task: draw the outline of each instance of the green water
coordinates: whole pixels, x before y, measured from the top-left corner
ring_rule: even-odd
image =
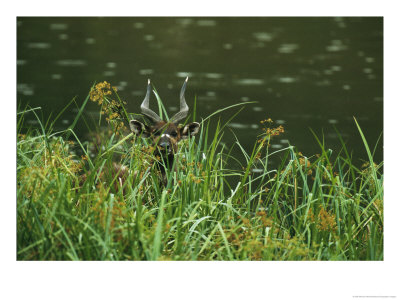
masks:
[[[383,130],[383,18],[198,18],[24,18],[17,18],[17,102],[21,105],[42,106],[45,118],[50,112],[57,113],[74,97],[81,104],[93,83],[105,80],[118,87],[119,95],[128,102],[128,112],[137,112],[145,93],[147,78],[150,78],[171,114],[177,110],[179,103],[179,91],[185,77],[190,77],[185,98],[191,108],[197,96],[197,120],[206,117],[216,110],[237,103],[252,101],[258,102],[247,106],[232,122],[224,137],[224,141],[229,147],[234,141],[234,133],[246,149],[250,150],[261,130],[259,121],[268,118],[285,127],[285,133],[273,141],[272,150],[279,150],[289,142],[305,155],[309,156],[319,151],[310,129],[325,136],[327,146],[339,150],[339,144],[333,125],[340,131],[356,159],[366,159],[365,151],[353,120],[353,115],[357,118],[372,148]],[[56,126],[64,128],[71,124],[78,108],[71,107]],[[98,115],[98,107],[91,103],[85,113],[89,117]],[[383,159],[382,141],[377,147],[376,162]],[[219,115],[222,121],[229,119],[237,109]],[[82,122],[78,127],[79,134],[84,135],[86,128]],[[27,124],[36,125],[33,117]],[[151,106],[156,109],[154,95]],[[213,127],[219,119],[214,117]],[[240,156],[238,147],[235,153]]]

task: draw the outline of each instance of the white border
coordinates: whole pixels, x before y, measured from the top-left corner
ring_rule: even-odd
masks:
[[[3,5],[1,14],[2,62],[1,72],[3,113],[1,123],[5,136],[1,150],[3,166],[1,182],[1,273],[1,299],[113,299],[125,297],[140,299],[240,299],[355,299],[351,296],[371,295],[400,296],[398,285],[399,256],[398,229],[399,196],[398,171],[400,165],[395,154],[399,148],[397,122],[399,110],[397,104],[400,99],[398,92],[399,52],[398,31],[398,10],[394,1],[341,1],[255,1],[167,1],[75,1],[58,2],[54,1],[15,1]],[[238,15],[243,16],[385,16],[385,98],[385,125],[384,129],[385,161],[385,262],[379,262],[179,262],[16,262],[15,213],[15,140],[16,16],[78,16],[226,16]]]

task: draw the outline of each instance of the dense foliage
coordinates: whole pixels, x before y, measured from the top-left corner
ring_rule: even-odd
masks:
[[[145,141],[130,134],[121,134],[124,127],[117,113],[125,114],[123,105],[117,110],[102,106],[103,113],[109,112],[108,121],[112,130],[99,132],[95,142],[79,140],[74,131],[74,126],[83,113],[88,96],[71,128],[55,133],[51,122],[44,125],[39,117],[39,128],[25,128],[25,114],[36,114],[37,109],[26,109],[18,113],[17,166],[17,260],[383,260],[383,186],[382,163],[376,164],[361,130],[356,122],[370,160],[360,168],[354,165],[342,139],[342,151],[337,154],[325,149],[323,140],[314,135],[321,148],[320,154],[306,157],[292,146],[271,153],[269,145],[274,136],[283,133],[283,127],[274,128],[272,120],[263,120],[264,131],[257,139],[251,153],[246,152],[238,140],[230,149],[221,142],[224,126],[217,126],[216,131],[210,132],[209,127],[210,118],[204,119],[199,136],[182,142],[166,186],[160,184],[157,165],[160,158],[153,155],[154,148]],[[130,168],[125,181],[120,183],[110,170],[116,162]],[[268,160],[279,155],[281,162],[279,168],[269,169]],[[231,157],[232,147],[240,148],[244,157]],[[111,94],[96,94],[104,106]]]

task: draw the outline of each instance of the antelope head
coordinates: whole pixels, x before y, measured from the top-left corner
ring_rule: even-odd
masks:
[[[179,141],[195,135],[198,133],[200,125],[196,122],[190,123],[182,127],[178,126],[178,121],[185,119],[189,112],[189,108],[185,100],[185,96],[184,95],[188,79],[187,77],[181,89],[180,96],[180,109],[169,121],[165,121],[160,118],[159,115],[149,108],[149,102],[151,91],[150,79],[148,82],[146,95],[140,107],[142,114],[148,118],[153,124],[149,126],[136,120],[130,120],[130,126],[131,130],[135,135],[144,137],[145,138],[152,138],[154,147],[156,146],[160,154],[165,156],[166,153],[169,159],[171,159],[177,151]]]

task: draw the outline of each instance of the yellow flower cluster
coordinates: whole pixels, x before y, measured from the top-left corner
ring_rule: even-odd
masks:
[[[326,231],[335,232],[337,227],[336,220],[335,221],[336,215],[333,213],[329,213],[324,207],[320,206],[320,210],[316,218],[312,212],[308,217],[312,223],[315,223],[318,229],[322,231]]]
[[[91,90],[89,95],[91,101],[96,102],[100,105],[104,102],[103,101],[104,97],[105,97],[112,94],[111,87],[110,83],[109,83],[105,81],[100,83],[99,83]]]
[[[278,136],[283,133],[284,133],[284,127],[281,125],[275,128],[271,128],[269,127],[273,122],[274,121],[270,118],[260,121],[260,122],[264,127],[263,129],[262,127],[263,133],[260,139],[257,140],[258,143],[262,145],[263,148],[266,144],[267,146],[271,145],[269,143],[270,138],[274,136]]]
[[[279,127],[273,128],[268,128],[264,129],[267,135],[272,136],[277,136],[281,134],[282,133],[284,133],[284,127],[281,125],[277,126]]]
[[[266,119],[263,120],[259,122],[262,124],[268,123],[272,124],[273,122],[274,121],[270,118]]]
[[[192,173],[190,173],[189,176],[193,182],[197,184],[201,183],[201,179],[197,177]]]
[[[118,101],[111,99],[112,91],[116,92],[117,91],[116,87],[111,87],[111,84],[105,81],[97,84],[92,89],[89,94],[90,100],[101,105],[101,114],[106,116],[106,121],[110,123],[110,121],[115,121],[114,124],[116,127],[116,131],[118,134],[119,129],[126,127],[122,121],[124,118],[123,112],[123,108],[122,104],[126,104],[125,102],[121,103]]]

